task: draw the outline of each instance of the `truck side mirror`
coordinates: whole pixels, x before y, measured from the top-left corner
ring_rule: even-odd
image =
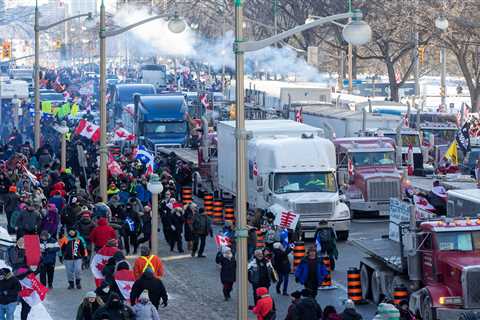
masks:
[[[264,188],[263,185],[264,187],[263,178],[261,176],[257,176],[256,178],[257,184],[257,192],[263,192]]]

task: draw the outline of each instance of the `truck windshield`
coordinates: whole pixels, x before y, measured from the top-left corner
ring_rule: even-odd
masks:
[[[436,233],[438,248],[441,251],[465,251],[480,250],[480,231],[476,231],[472,232],[442,232]]]
[[[365,166],[386,165],[394,165],[394,154],[393,150],[388,152],[360,152],[352,153],[352,161],[354,166]]]
[[[450,144],[455,138],[456,134],[458,130],[454,128],[448,128],[450,129],[442,128],[429,128],[427,129],[422,129],[424,136],[433,135],[434,137],[434,144],[437,145]]]
[[[337,190],[335,178],[334,174],[330,172],[307,172],[305,173],[276,173],[274,177],[274,192],[278,194],[300,192],[336,192]]]
[[[403,134],[401,135],[402,139],[402,146],[404,147],[408,147],[411,143],[413,147],[420,147],[420,143],[419,136],[415,134]],[[396,135],[395,133],[391,134],[389,133],[384,134],[385,137],[392,138],[396,143]]]
[[[149,134],[153,134],[174,133],[185,133],[186,131],[186,123],[184,122],[156,122],[152,123],[145,123],[144,126],[144,132],[146,135]]]

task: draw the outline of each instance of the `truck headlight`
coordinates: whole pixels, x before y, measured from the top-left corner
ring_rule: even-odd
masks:
[[[463,301],[462,297],[456,296],[452,296],[448,297],[439,297],[439,304],[444,305],[463,305]]]
[[[340,211],[337,216],[340,218],[349,218],[350,216],[350,212],[347,210],[342,210],[344,211]]]

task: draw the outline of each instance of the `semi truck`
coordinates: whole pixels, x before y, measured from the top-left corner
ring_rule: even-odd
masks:
[[[291,211],[300,215],[301,232],[306,237],[312,237],[319,221],[326,220],[336,230],[338,239],[348,239],[350,220],[350,212],[338,190],[336,179],[335,147],[330,140],[323,138],[323,130],[290,120],[246,120],[246,129],[250,138],[247,145],[246,160],[248,164],[247,189],[249,209],[260,209],[269,210],[273,207]],[[224,193],[236,194],[235,122],[231,121],[218,122],[217,130],[218,136],[218,183],[220,190]]]
[[[414,206],[397,200],[395,214],[401,223],[390,225],[398,231],[389,234],[396,234],[398,239],[384,237],[356,240],[352,243],[367,254],[360,262],[362,297],[380,303],[384,298],[393,299],[393,292],[398,287],[409,292],[409,308],[418,317],[424,320],[453,320],[476,319],[480,309],[480,254],[480,219],[462,218],[451,218],[419,220]]]
[[[130,83],[132,84],[117,84],[109,87],[110,95],[110,99],[109,103],[114,112],[115,118],[121,118],[123,112],[126,105],[134,103],[134,94],[151,95],[156,93],[155,87],[150,84]]]
[[[350,210],[359,213],[372,212],[376,212],[380,215],[389,215],[389,198],[401,198],[401,172],[396,168],[394,142],[392,139],[384,137],[375,138],[369,137],[358,137],[354,138],[343,138],[332,140],[335,146],[337,158],[338,182],[346,197]]]
[[[166,65],[152,64],[145,64],[140,67],[139,76],[140,80],[142,84],[150,84],[154,86],[157,90],[161,91],[166,89],[167,85],[166,69]]]
[[[134,128],[125,128],[135,134],[138,140],[139,144],[144,144],[151,150],[155,151],[159,147],[183,147],[188,145],[190,133],[188,118],[188,110],[183,94],[139,95],[134,96],[134,110],[133,114],[134,120]]]

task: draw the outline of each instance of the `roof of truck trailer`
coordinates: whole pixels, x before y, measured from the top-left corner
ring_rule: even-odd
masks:
[[[282,132],[314,133],[318,133],[323,135],[323,129],[315,127],[294,121],[290,120],[278,119],[273,120],[245,120],[245,129],[254,133],[263,133],[282,134]],[[220,123],[230,127],[235,127],[235,121],[222,121]]]
[[[317,115],[328,118],[345,120],[349,119],[356,120],[362,120],[363,116],[361,111],[352,111],[345,109],[340,109],[332,107],[316,106],[303,106],[302,113],[308,115],[316,116]],[[378,113],[367,113],[367,119],[373,119],[385,121],[397,121],[402,120],[400,116],[382,114]]]
[[[480,202],[480,189],[453,189],[455,190],[450,190],[447,192],[448,196],[452,195],[456,197],[475,202]]]

